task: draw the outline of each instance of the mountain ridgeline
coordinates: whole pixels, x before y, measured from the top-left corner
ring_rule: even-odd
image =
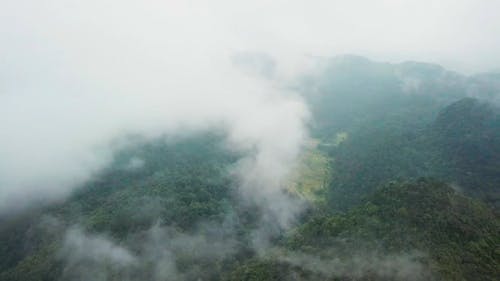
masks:
[[[239,190],[240,181],[236,175],[246,156],[227,147],[225,131],[216,130],[174,138],[146,139],[131,137],[126,146],[116,152],[112,163],[65,200],[40,206],[0,218],[0,281],[58,280],[334,280],[498,280],[500,276],[500,128],[500,75],[493,73],[464,76],[435,65],[413,62],[397,64],[378,63],[355,55],[322,60],[319,64],[320,71],[303,76],[294,88],[303,95],[312,115],[310,132],[313,144],[306,147],[291,183],[286,188],[287,197],[302,203],[304,210],[287,229],[271,225],[265,210],[254,201],[246,199]],[[269,199],[269,204],[280,204]]]

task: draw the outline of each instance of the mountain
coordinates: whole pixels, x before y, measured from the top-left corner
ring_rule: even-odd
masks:
[[[496,280],[500,271],[499,246],[500,240],[498,233],[500,221],[485,204],[462,195],[446,184],[435,180],[423,178],[412,182],[393,182],[382,187],[372,194],[359,206],[342,215],[318,215],[311,218],[287,237],[285,243],[289,250],[280,257],[271,257],[251,261],[237,269],[230,280],[480,280]],[[293,274],[300,277],[292,279]]]
[[[497,107],[473,98],[464,98],[442,109],[437,115],[435,120],[429,124],[418,128],[396,127],[386,128],[368,127],[350,134],[346,141],[336,146],[328,146],[324,148],[335,161],[334,174],[330,196],[333,201],[337,200],[348,207],[361,199],[363,195],[373,190],[379,185],[390,180],[424,177],[435,177],[447,181],[467,194],[481,198],[498,207],[498,196],[500,157],[499,137],[500,127],[498,116],[500,111]]]
[[[476,75],[468,77],[449,71],[437,65],[415,62],[407,62],[399,64],[380,63],[356,56],[340,56],[325,62],[321,73],[312,77],[305,77],[303,91],[305,99],[310,103],[314,119],[311,131],[316,138],[321,140],[319,148],[333,160],[332,180],[328,196],[337,209],[345,210],[353,206],[378,186],[390,180],[425,177],[435,177],[446,181],[469,194],[484,199],[494,206],[498,205],[498,171],[499,161],[498,116],[500,110],[496,102],[500,94],[500,77],[494,73]]]
[[[225,149],[220,134],[207,133],[174,140],[162,139],[151,142],[140,140],[118,153],[112,165],[94,180],[81,187],[72,197],[61,203],[29,211],[2,224],[0,235],[0,280],[78,280],[82,278],[89,280],[139,280],[160,279],[154,276],[154,266],[169,266],[160,259],[165,259],[191,247],[188,242],[198,243],[200,247],[208,247],[213,244],[221,243],[219,235],[229,235],[227,243],[234,243],[230,256],[246,251],[244,245],[238,245],[244,238],[243,224],[238,221],[227,221],[233,216],[251,223],[254,219],[252,213],[237,215],[243,209],[233,194],[235,186],[229,167],[235,163],[239,156]],[[183,274],[206,278],[220,270],[215,266],[227,257],[221,254],[220,259],[214,258],[217,254],[202,254],[196,252],[184,254],[172,262],[187,260],[191,262],[177,271],[157,274],[163,278],[180,279]],[[151,248],[160,235],[166,240],[177,241],[174,245],[156,245],[158,252]],[[130,260],[126,269],[120,265],[125,260]],[[102,253],[100,247],[110,253]],[[220,251],[219,247],[215,247],[213,251]],[[223,224],[228,229],[220,229]]]
[[[489,73],[467,76],[446,70],[438,65],[415,62],[395,64],[375,62],[358,56],[342,56],[320,61],[319,70],[303,76],[295,86],[310,108],[312,116],[310,127],[311,139],[300,156],[289,182],[283,183],[287,200],[303,211],[285,227],[277,225],[265,208],[272,208],[280,214],[290,214],[289,206],[268,191],[265,206],[249,199],[239,191],[241,168],[251,157],[228,147],[226,132],[216,129],[202,133],[152,139],[130,136],[114,154],[112,163],[64,200],[37,206],[19,213],[5,215],[0,218],[0,280],[130,280],[489,280],[497,280],[500,275],[500,222],[498,217],[500,176],[500,111],[498,105],[500,75]],[[258,55],[259,62],[246,69],[254,75],[273,77],[273,63],[270,57]],[[233,59],[245,66],[252,57],[247,54]]]
[[[445,159],[453,169],[450,179],[457,183],[464,191],[488,201],[498,208],[500,203],[500,196],[498,186],[500,186],[500,108],[473,98],[465,98],[445,108],[439,115],[433,125],[432,132],[437,138]]]

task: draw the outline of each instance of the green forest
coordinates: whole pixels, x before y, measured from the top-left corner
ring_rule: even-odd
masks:
[[[99,281],[138,280],[251,280],[255,281],[278,280],[491,280],[500,280],[500,110],[498,106],[500,75],[494,73],[465,76],[432,64],[409,62],[397,64],[381,63],[355,56],[341,56],[326,60],[324,69],[319,73],[303,75],[293,87],[309,107],[312,119],[308,126],[310,137],[285,188],[285,198],[301,202],[302,210],[285,229],[274,225],[265,208],[237,191],[242,179],[236,175],[247,154],[228,147],[227,132],[220,128],[174,137],[143,138],[129,135],[129,144],[115,151],[110,165],[74,191],[68,198],[0,217],[0,281],[95,280]],[[266,203],[279,209],[281,203],[270,194]]]

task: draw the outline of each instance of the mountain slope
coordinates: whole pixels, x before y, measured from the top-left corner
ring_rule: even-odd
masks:
[[[327,60],[322,71],[303,78],[299,88],[312,111],[311,139],[285,187],[288,195],[305,208],[290,230],[265,223],[266,211],[238,192],[238,168],[243,156],[226,147],[224,133],[216,131],[152,140],[131,137],[115,155],[112,164],[64,200],[0,218],[0,280],[290,280],[497,280],[500,273],[500,222],[491,207],[498,206],[500,179],[500,111],[494,104],[500,84],[497,75],[485,74],[466,77],[431,64],[412,62],[399,64],[377,63],[360,57],[346,56]],[[288,208],[272,197],[267,202],[276,210],[286,213]]]
[[[500,229],[500,221],[487,206],[480,202],[461,195],[444,183],[429,179],[422,179],[412,182],[399,183],[394,182],[378,190],[367,198],[362,205],[343,215],[316,215],[295,231],[285,242],[290,251],[281,256],[265,258],[259,261],[253,261],[237,269],[232,280],[237,280],[240,273],[248,280],[337,280],[496,280],[500,273],[500,237],[497,233]],[[293,279],[286,279],[293,272],[301,278]]]

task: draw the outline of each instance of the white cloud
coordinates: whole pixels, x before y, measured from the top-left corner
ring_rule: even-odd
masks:
[[[320,1],[184,1],[46,0],[3,1],[0,13],[0,132],[0,211],[40,199],[65,196],[70,190],[107,164],[112,154],[106,145],[116,137],[131,132],[152,136],[187,128],[194,129],[223,124],[229,129],[232,141],[240,147],[256,146],[260,154],[246,162],[247,168],[256,173],[273,170],[273,174],[265,184],[271,190],[279,189],[279,177],[287,175],[288,165],[295,157],[306,134],[303,123],[307,118],[307,110],[298,97],[282,89],[286,82],[305,66],[303,55],[328,55],[347,52],[391,60],[414,59],[448,62],[449,66],[465,70],[482,70],[499,64],[499,4],[494,1]],[[231,63],[232,56],[239,51],[254,51],[268,53],[277,58],[273,83],[240,73]]]

